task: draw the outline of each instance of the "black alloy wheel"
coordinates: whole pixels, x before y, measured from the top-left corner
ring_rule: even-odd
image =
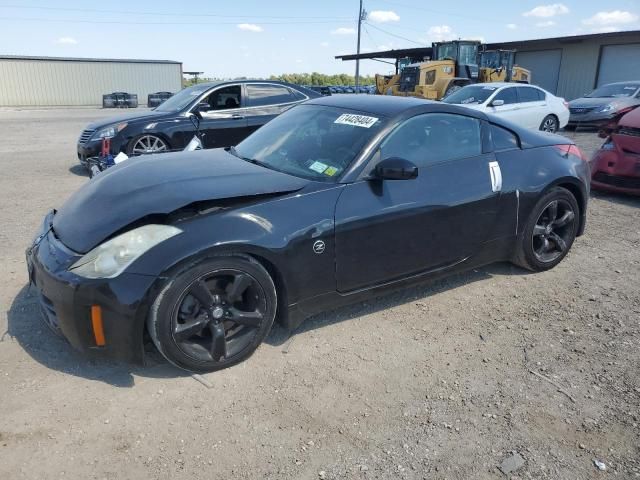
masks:
[[[522,267],[534,271],[542,271],[550,269],[562,261],[569,251],[575,239],[579,226],[579,207],[576,199],[572,193],[563,187],[554,187],[541,196],[532,211],[519,238],[518,245],[514,255],[513,262]]]
[[[243,257],[217,257],[206,261],[175,276],[158,296],[147,321],[149,333],[161,354],[176,366],[191,371],[206,372],[228,367],[241,361],[251,355],[268,333],[275,318],[277,297],[273,282],[267,271],[255,260]]]
[[[574,230],[573,226],[576,216],[572,207],[566,200],[558,199],[550,202],[541,213],[533,229],[532,242],[532,246],[535,256],[540,262],[547,263],[555,261],[556,259],[566,253],[568,246],[573,240]]]

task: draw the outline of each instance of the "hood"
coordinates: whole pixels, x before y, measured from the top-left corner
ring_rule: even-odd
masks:
[[[619,122],[619,126],[622,127],[640,129],[640,108],[636,108],[622,117]]]
[[[79,253],[86,253],[110,236],[144,217],[155,214],[164,215],[196,202],[297,191],[308,184],[307,180],[271,170],[240,159],[220,149],[189,152],[179,152],[135,157],[109,169],[91,180],[72,195],[59,210],[53,220],[53,228],[57,236],[65,245]]]
[[[593,98],[583,97],[570,101],[569,104],[570,108],[585,108],[602,107],[606,105],[612,104],[619,108],[636,103],[640,103],[639,100],[632,97],[597,97]]]
[[[175,116],[175,113],[169,114],[168,112],[150,111],[140,111],[142,112],[131,113],[110,117],[93,122],[88,125],[85,129],[96,129],[123,122],[133,122],[139,120],[148,120],[163,117],[169,115]]]

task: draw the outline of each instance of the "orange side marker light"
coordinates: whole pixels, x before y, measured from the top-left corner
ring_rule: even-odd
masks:
[[[103,346],[106,344],[105,339],[103,326],[102,313],[101,307],[98,305],[91,305],[91,317],[93,330],[95,341],[97,346]]]

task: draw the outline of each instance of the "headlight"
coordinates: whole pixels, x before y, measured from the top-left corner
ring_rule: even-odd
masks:
[[[598,112],[602,113],[606,113],[614,110],[615,108],[615,106],[610,104],[609,105],[605,105],[605,106],[598,110]]]
[[[97,131],[93,136],[94,139],[111,138],[115,137],[118,132],[122,131],[127,125],[126,121],[119,124],[106,127]]]
[[[122,234],[98,246],[86,254],[68,269],[74,273],[82,277],[95,279],[100,278],[112,278],[118,276],[132,263],[143,254],[156,245],[182,232],[183,231],[173,226],[150,224],[132,230]]]

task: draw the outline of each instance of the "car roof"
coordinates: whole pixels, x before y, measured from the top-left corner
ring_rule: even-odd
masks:
[[[633,85],[640,86],[640,80],[629,80],[631,81],[626,81],[614,82],[602,85],[600,86],[620,85]]]
[[[345,94],[345,95],[325,97],[314,99],[305,103],[306,105],[313,104],[328,106],[361,111],[383,116],[390,117],[409,109],[415,107],[434,105],[442,105],[441,103],[413,97],[405,97],[385,95],[371,95]]]
[[[244,79],[240,80],[225,80],[209,82],[201,82],[190,86],[193,87],[207,88],[229,84],[240,84],[263,83],[277,84],[281,85],[298,88],[309,88],[303,86],[281,81],[264,79]]]

